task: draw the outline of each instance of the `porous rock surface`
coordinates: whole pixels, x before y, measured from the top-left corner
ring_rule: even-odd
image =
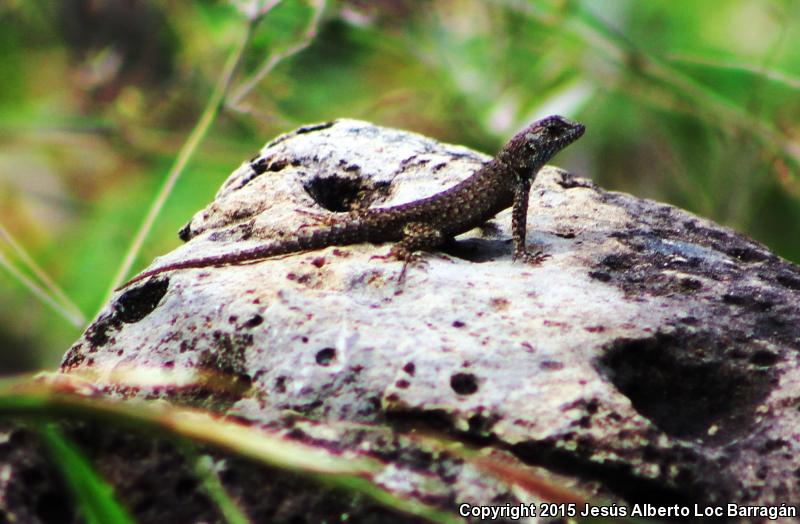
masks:
[[[389,245],[338,246],[241,265],[172,271],[137,283],[117,294],[63,360],[63,371],[163,368],[218,371],[243,386],[236,395],[207,399],[218,409],[291,434],[294,438],[339,450],[357,450],[398,464],[381,483],[391,491],[457,513],[459,504],[541,503],[537,497],[445,454],[434,454],[398,435],[411,430],[432,431],[477,447],[493,449],[521,467],[537,466],[561,485],[606,502],[694,505],[800,503],[800,369],[800,270],[750,239],[672,206],[603,190],[584,178],[548,166],[540,174],[531,191],[527,243],[539,245],[551,256],[537,267],[511,261],[510,210],[441,251],[423,254],[400,283],[401,262],[373,258],[388,253]],[[417,135],[348,119],[299,129],[270,142],[256,158],[237,169],[223,185],[214,201],[180,232],[186,244],[154,262],[151,268],[188,258],[235,251],[291,235],[301,227],[324,227],[324,216],[360,207],[394,205],[433,194],[470,175],[487,157],[461,147],[442,144]],[[157,389],[108,389],[108,394],[135,397],[171,396]],[[362,427],[396,428],[394,439],[366,437]],[[306,420],[302,429],[287,420],[287,411]]]

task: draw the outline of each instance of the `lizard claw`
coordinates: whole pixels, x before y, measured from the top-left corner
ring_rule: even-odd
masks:
[[[525,251],[518,251],[520,252],[515,252],[512,258],[512,261],[516,261],[518,259],[527,264],[534,265],[538,265],[542,262],[551,256],[540,251],[532,253]]]
[[[397,284],[401,285],[404,283],[407,272],[408,266],[412,264],[424,266],[427,265],[427,261],[418,253],[409,253],[402,250],[393,249],[385,255],[372,255],[369,260],[376,259],[387,261],[393,260],[403,262],[403,265],[397,279]]]

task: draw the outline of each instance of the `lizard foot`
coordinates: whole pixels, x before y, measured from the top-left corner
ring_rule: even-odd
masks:
[[[535,252],[531,253],[527,251],[521,251],[519,252],[515,252],[512,258],[512,261],[516,261],[518,259],[527,264],[534,265],[538,265],[542,262],[551,256],[540,251]]]
[[[306,209],[296,208],[295,211],[299,214],[305,215],[313,219],[313,222],[309,224],[302,224],[298,229],[315,226],[323,226],[330,227],[342,220],[334,214],[319,212]]]
[[[424,267],[428,262],[418,253],[412,253],[403,249],[399,249],[395,246],[385,255],[372,255],[369,260],[378,259],[386,261],[394,260],[395,261],[402,261],[403,265],[397,279],[397,284],[400,285],[404,282],[408,267],[411,264]]]

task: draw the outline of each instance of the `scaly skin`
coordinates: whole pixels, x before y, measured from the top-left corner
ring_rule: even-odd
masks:
[[[549,116],[532,124],[512,138],[495,157],[468,178],[448,189],[428,197],[396,206],[355,211],[327,226],[316,230],[233,253],[187,260],[149,270],[133,278],[123,288],[149,277],[174,270],[243,263],[281,255],[312,250],[335,245],[347,245],[366,242],[373,243],[396,242],[388,255],[407,262],[417,250],[434,248],[458,235],[481,225],[499,212],[512,206],[512,233],[515,247],[514,256],[530,263],[539,263],[546,255],[528,252],[525,245],[526,219],[530,188],[540,169],[559,151],[582,136],[585,129],[583,125],[558,116]]]

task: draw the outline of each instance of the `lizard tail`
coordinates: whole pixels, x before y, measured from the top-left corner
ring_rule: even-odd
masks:
[[[122,289],[147,278],[169,271],[184,269],[241,264],[276,256],[302,252],[334,245],[347,245],[367,241],[366,233],[357,222],[347,223],[335,224],[327,228],[315,230],[306,235],[298,235],[291,238],[276,240],[270,243],[242,250],[237,252],[190,259],[169,264],[146,271],[132,278],[116,290]]]

